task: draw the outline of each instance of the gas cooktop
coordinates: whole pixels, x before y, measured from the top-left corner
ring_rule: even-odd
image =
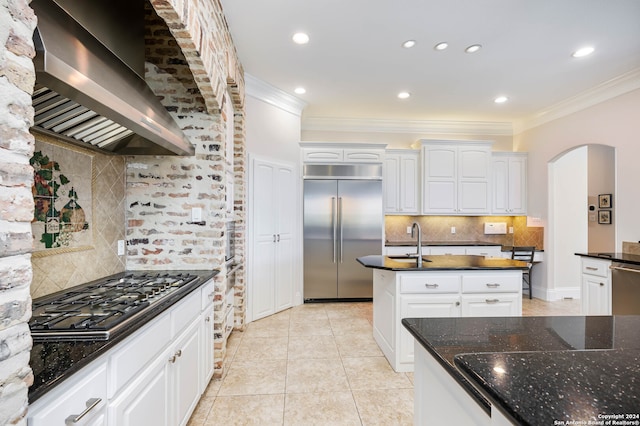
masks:
[[[96,281],[62,292],[34,300],[32,317],[29,323],[33,340],[106,340],[132,320],[159,303],[186,290],[185,286],[197,280],[198,276],[186,273],[164,273],[136,272]]]

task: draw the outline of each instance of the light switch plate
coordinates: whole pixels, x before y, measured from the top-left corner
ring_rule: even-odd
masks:
[[[451,229],[451,234],[455,234],[456,232],[456,228],[452,226]]]
[[[194,222],[201,222],[202,220],[202,208],[198,207],[193,207],[191,210],[191,221]]]
[[[125,254],[125,241],[123,240],[118,240],[117,243],[117,255],[120,256],[121,256]]]
[[[408,226],[406,229],[406,233],[409,234],[411,234],[412,230],[411,232],[411,226]]]

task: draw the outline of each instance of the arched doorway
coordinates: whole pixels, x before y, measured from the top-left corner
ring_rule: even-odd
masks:
[[[614,221],[610,224],[599,221],[599,213],[604,211],[603,216],[613,217],[613,208],[599,207],[598,196],[602,194],[611,194],[611,198],[615,200],[615,148],[603,145],[583,145],[562,153],[548,163],[549,180],[548,247],[547,287],[546,300],[557,300],[570,297],[580,299],[580,259],[574,253],[599,252],[612,252],[616,246]]]

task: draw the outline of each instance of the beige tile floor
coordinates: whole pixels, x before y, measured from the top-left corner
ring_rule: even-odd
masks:
[[[191,418],[188,426],[218,425],[411,425],[413,408],[413,373],[394,373],[372,337],[372,303],[333,303],[301,305],[249,324],[244,332],[233,331],[228,344],[228,367],[226,377],[212,380]],[[537,299],[530,300],[524,296],[523,301],[523,315],[577,315],[580,311],[579,300],[548,302]]]

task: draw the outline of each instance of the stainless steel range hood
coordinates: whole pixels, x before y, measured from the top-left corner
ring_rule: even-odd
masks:
[[[37,16],[38,23],[34,36],[36,55],[34,62],[36,70],[36,86],[33,97],[35,116],[32,130],[55,135],[70,142],[119,154],[134,155],[194,155],[195,149],[143,79],[53,0],[34,0],[30,4]],[[113,31],[127,31],[125,24],[121,28],[113,28]]]

